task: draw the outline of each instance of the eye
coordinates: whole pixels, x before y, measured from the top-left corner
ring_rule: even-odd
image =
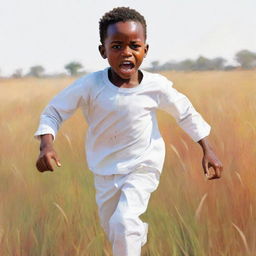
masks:
[[[112,45],[112,48],[115,49],[121,49],[121,45]]]
[[[133,49],[137,49],[141,47],[141,45],[137,44],[132,44],[131,47]]]

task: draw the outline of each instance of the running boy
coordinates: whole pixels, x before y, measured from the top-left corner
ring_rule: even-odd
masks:
[[[99,216],[101,224],[112,244],[113,256],[139,256],[141,252],[141,247],[146,243],[148,226],[140,220],[139,216],[146,211],[150,195],[157,188],[165,154],[165,146],[157,125],[156,110],[161,109],[171,114],[194,141],[199,143],[203,150],[203,169],[209,179],[221,178],[222,165],[208,143],[206,137],[210,132],[210,127],[193,107],[188,98],[173,88],[171,82],[161,75],[148,73],[139,69],[148,51],[146,25],[144,17],[133,9],[121,7],[114,9],[103,16],[100,21],[100,43],[99,50],[102,57],[108,60],[110,67],[104,70],[89,74],[79,79],[56,96],[49,104],[42,113],[39,127],[35,136],[41,139],[40,154],[36,164],[39,171],[54,170],[50,160],[55,159],[56,165],[60,166],[57,154],[53,148],[53,141],[61,123],[72,115],[77,108],[81,107],[88,124],[86,143],[86,155],[89,168],[94,173],[96,193],[96,200],[99,210]],[[213,174],[209,172],[208,167],[213,167]]]

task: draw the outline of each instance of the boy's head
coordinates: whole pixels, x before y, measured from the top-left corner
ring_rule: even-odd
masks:
[[[117,7],[106,13],[104,15],[100,20],[99,23],[100,41],[103,46],[105,39],[107,36],[107,30],[109,25],[114,24],[121,21],[124,22],[128,21],[132,21],[140,23],[143,27],[145,40],[146,42],[147,34],[147,27],[145,19],[140,13],[135,10],[128,7]]]
[[[136,11],[127,7],[119,7],[112,10],[104,15],[99,22],[101,46],[99,46],[99,50],[103,58],[107,58],[111,68],[111,75],[117,79],[134,80],[138,77],[138,70],[148,50],[148,46],[146,43],[146,23],[144,17]]]

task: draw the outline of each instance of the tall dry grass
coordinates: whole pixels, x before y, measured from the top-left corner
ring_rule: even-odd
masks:
[[[197,109],[212,126],[210,141],[223,162],[225,170],[222,180],[209,181],[205,180],[201,165],[202,154],[199,146],[195,143],[178,127],[173,119],[164,113],[159,113],[160,128],[166,142],[167,154],[159,188],[152,196],[148,210],[142,218],[150,223],[149,242],[143,249],[143,256],[188,256],[256,256],[256,176],[255,171],[256,145],[256,76],[255,71],[231,71],[233,72],[165,73],[165,75],[175,82],[175,87],[189,97]],[[86,125],[80,112],[64,123],[55,142],[55,147],[61,159],[62,167],[53,172],[40,173],[35,170],[35,163],[38,153],[38,143],[32,136],[37,127],[40,113],[52,96],[70,83],[73,79],[23,79],[0,80],[0,129],[1,133],[0,146],[0,256],[85,256],[90,255],[94,256],[111,255],[110,247],[99,225],[96,206],[92,174],[87,170],[84,154],[84,138]]]

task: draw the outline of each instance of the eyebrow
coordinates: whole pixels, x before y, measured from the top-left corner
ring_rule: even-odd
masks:
[[[111,44],[121,44],[124,42],[120,41],[116,40],[117,41],[112,41]],[[143,41],[141,40],[133,40],[135,41],[131,41],[131,43],[139,43]]]
[[[142,40],[138,40],[140,39],[132,41],[130,42],[133,43],[138,43],[142,42]]]
[[[121,41],[112,41],[111,44],[121,44],[123,42]]]

